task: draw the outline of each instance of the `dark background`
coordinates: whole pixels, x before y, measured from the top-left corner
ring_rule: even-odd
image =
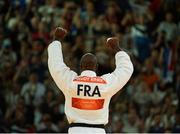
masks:
[[[114,68],[114,55],[109,52],[105,45],[106,39],[111,36],[117,36],[120,40],[120,47],[129,53],[133,62],[135,69],[134,73],[128,84],[116,95],[111,99],[110,110],[109,123],[106,127],[107,132],[180,132],[180,116],[179,112],[180,86],[180,62],[179,58],[180,40],[180,24],[179,20],[180,10],[180,0],[75,0],[77,1],[61,0],[0,0],[0,132],[67,132],[68,127],[66,118],[64,114],[64,96],[54,83],[48,71],[47,64],[47,46],[52,40],[52,31],[55,27],[60,26],[65,28],[70,32],[63,43],[63,51],[66,64],[74,71],[79,72],[79,60],[84,53],[91,52],[97,56],[99,62],[98,75],[112,72]]]

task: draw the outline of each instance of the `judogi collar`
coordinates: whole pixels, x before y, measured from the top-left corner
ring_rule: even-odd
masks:
[[[86,71],[81,72],[81,76],[86,76],[95,77],[96,75],[97,74],[93,71],[89,70],[84,70]]]

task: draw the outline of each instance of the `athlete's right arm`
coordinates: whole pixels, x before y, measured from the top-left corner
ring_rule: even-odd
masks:
[[[48,47],[48,67],[51,75],[57,85],[62,91],[67,90],[68,90],[68,86],[69,84],[77,75],[74,71],[70,70],[70,68],[66,66],[65,62],[64,64],[62,49],[62,46],[60,40],[57,40],[57,37],[55,37],[55,41],[52,42]],[[56,33],[56,32],[58,29],[54,32]]]

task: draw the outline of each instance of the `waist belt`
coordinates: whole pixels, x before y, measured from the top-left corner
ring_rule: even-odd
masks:
[[[98,128],[103,128],[104,129],[105,128],[104,124],[93,124],[79,123],[72,123],[68,126],[71,127],[85,127]]]

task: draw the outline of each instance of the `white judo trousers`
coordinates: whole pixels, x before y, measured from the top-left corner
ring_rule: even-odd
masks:
[[[68,131],[69,134],[105,134],[106,133],[104,129],[100,128],[95,128],[81,127],[70,127]]]
[[[69,124],[79,124],[83,123],[91,125],[105,125],[108,123],[109,113],[109,104],[112,97],[115,94],[127,83],[131,76],[133,72],[133,66],[129,56],[126,52],[122,51],[117,52],[115,56],[115,62],[116,66],[115,70],[111,73],[106,74],[102,76],[97,76],[95,72],[90,70],[85,70],[79,75],[68,67],[66,65],[64,62],[63,57],[61,42],[57,41],[53,41],[48,48],[48,65],[50,73],[56,84],[63,93],[65,97],[65,113],[68,120]],[[69,133],[105,133],[105,130],[101,128],[94,128],[86,126],[87,127],[78,126],[74,126],[69,128]]]

